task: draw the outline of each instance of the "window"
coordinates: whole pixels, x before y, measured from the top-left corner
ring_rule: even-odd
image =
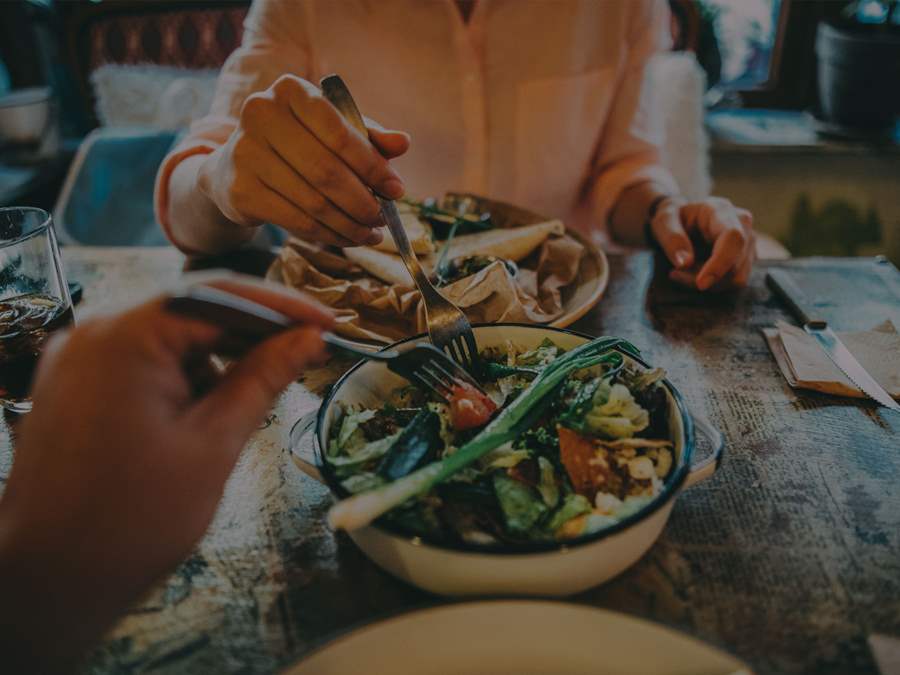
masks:
[[[782,19],[783,0],[700,0],[701,10],[713,24],[721,57],[721,75],[718,87],[728,90],[750,90],[765,87],[772,80],[778,65],[778,49],[784,26]]]

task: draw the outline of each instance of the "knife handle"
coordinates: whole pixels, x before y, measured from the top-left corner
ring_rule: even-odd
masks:
[[[823,328],[827,326],[827,322],[816,315],[813,304],[788,273],[780,269],[770,269],[766,275],[766,281],[771,290],[783,300],[801,323],[814,328]]]

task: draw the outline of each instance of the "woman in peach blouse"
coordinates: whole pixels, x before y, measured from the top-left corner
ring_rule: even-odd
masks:
[[[526,206],[585,230],[606,231],[623,244],[640,245],[652,236],[672,263],[671,278],[702,290],[747,284],[755,249],[751,214],[718,197],[688,204],[659,158],[660,125],[650,105],[644,75],[648,60],[669,43],[669,15],[665,0],[517,0],[343,0],[256,0],[247,18],[243,43],[223,67],[210,114],[198,122],[161,165],[156,186],[157,216],[172,241],[186,252],[213,253],[248,243],[261,223],[271,222],[296,235],[343,247],[378,242],[379,210],[369,188],[387,197],[438,195],[449,189],[470,191]],[[312,83],[332,72],[340,73],[369,117],[370,142],[347,125]],[[707,259],[691,243],[694,235],[709,244]]]

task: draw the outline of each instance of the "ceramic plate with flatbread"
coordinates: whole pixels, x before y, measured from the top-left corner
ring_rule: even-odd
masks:
[[[605,254],[587,237],[565,227],[563,223],[508,204],[469,194],[450,193],[440,202],[400,202],[402,223],[426,273],[431,274],[442,258],[448,263],[440,290],[446,298],[464,310],[472,323],[512,322],[566,327],[581,317],[599,301],[608,283],[609,269]],[[335,331],[350,339],[388,343],[422,332],[427,328],[421,299],[390,235],[380,245],[337,250],[293,238],[286,243],[267,274],[269,278],[300,289],[336,311]],[[462,216],[470,224],[452,240],[445,256],[432,237],[446,237]],[[478,222],[490,223],[485,230]]]
[[[567,233],[585,247],[586,253],[574,283],[567,291],[563,298],[564,314],[549,324],[554,327],[567,327],[582,317],[600,301],[606,289],[609,279],[609,265],[605,253],[586,237],[571,229],[567,229]]]
[[[566,233],[585,247],[585,254],[574,283],[567,288],[563,295],[563,314],[547,325],[562,328],[567,327],[581,318],[600,301],[608,285],[609,279],[609,262],[603,250],[587,237],[574,229],[566,227]],[[449,192],[445,197],[445,203],[451,205],[462,200],[468,200],[473,210],[491,213],[492,221],[500,227],[519,227],[526,224],[547,222],[548,218],[525,209],[506,203],[467,193]]]

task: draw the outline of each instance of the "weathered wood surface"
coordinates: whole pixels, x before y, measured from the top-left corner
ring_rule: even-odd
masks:
[[[759,331],[785,315],[763,283],[764,267],[755,271],[750,289],[736,295],[702,296],[676,289],[654,273],[649,255],[611,257],[612,279],[606,298],[574,328],[597,334],[620,334],[642,347],[650,361],[666,366],[691,406],[721,428],[729,441],[725,462],[716,477],[681,494],[662,537],[641,561],[614,581],[571,599],[656,620],[729,650],[750,663],[760,673],[875,673],[865,639],[873,632],[900,635],[900,420],[865,403],[793,391],[785,384]],[[163,584],[121,621],[90,662],[89,673],[270,673],[282,668],[331,635],[385,614],[441,602],[387,576],[361,555],[347,537],[330,532],[322,523],[330,501],[327,491],[297,470],[282,446],[289,424],[318,404],[314,393],[334,372],[316,372],[293,388],[277,407],[272,425],[260,432],[241,459],[212,528],[195,553]],[[900,327],[900,276],[893,267],[870,260],[806,260],[787,263],[838,329],[868,328],[889,317]],[[172,252],[132,252],[124,263],[117,253],[70,249],[65,252],[71,277],[86,283],[83,313],[148,294],[152,288],[172,281],[182,263]],[[6,431],[0,449],[0,481],[7,475],[11,457]]]

